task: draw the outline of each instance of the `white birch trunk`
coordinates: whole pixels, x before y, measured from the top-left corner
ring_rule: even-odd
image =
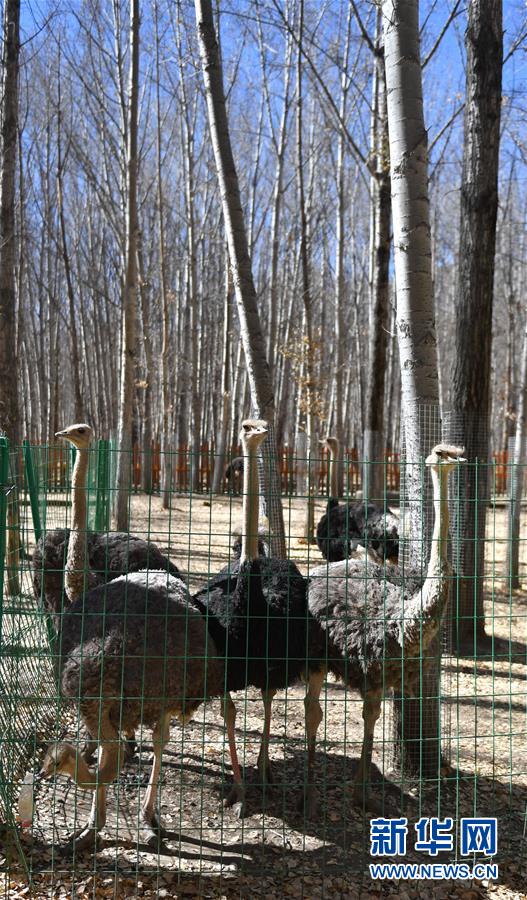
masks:
[[[432,508],[430,481],[423,471],[421,462],[440,437],[437,360],[431,263],[431,240],[429,215],[427,134],[424,123],[418,16],[418,0],[383,0],[383,23],[389,133],[391,185],[397,301],[397,328],[400,358],[406,458],[406,496],[408,500],[408,540],[400,551],[415,566],[424,570],[430,551]],[[439,697],[440,648],[438,643],[426,652],[437,657],[428,674],[423,675],[420,700],[396,698],[394,709],[394,737],[395,761],[411,772],[424,776],[437,777],[441,763]]]

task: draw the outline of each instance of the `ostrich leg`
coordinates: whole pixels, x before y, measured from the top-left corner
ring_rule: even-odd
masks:
[[[165,714],[156,725],[152,737],[154,758],[142,809],[142,818],[148,832],[148,843],[152,844],[157,842],[165,833],[156,810],[156,803],[162,760],[163,751],[169,739],[170,729],[170,715]]]
[[[318,792],[314,777],[316,742],[318,728],[323,718],[323,715],[319,699],[326,673],[325,668],[309,674],[308,687],[304,701],[307,750],[307,785],[305,795],[301,795],[299,802],[299,809],[303,813],[305,801],[305,812],[306,818],[311,819],[316,816],[318,805]]]
[[[364,724],[364,735],[360,761],[355,778],[354,790],[353,794],[355,802],[364,806],[376,806],[370,798],[371,766],[374,736],[375,726],[381,712],[381,691],[366,694],[363,703],[363,709],[362,713]]]
[[[267,786],[272,784],[273,780],[271,766],[269,758],[269,744],[272,709],[272,704],[276,691],[262,689],[261,691],[264,708],[264,727],[262,733],[262,739],[257,764],[262,786]]]
[[[236,709],[230,694],[226,694],[222,706],[222,710],[227,730],[231,763],[233,771],[234,784],[225,800],[225,807],[233,807],[235,813],[238,818],[243,818],[245,811],[245,791],[242,779],[237,753],[235,738],[235,731]]]
[[[110,722],[108,717],[105,713],[98,729],[98,712],[92,717],[83,716],[84,721],[90,734],[100,732],[99,757],[97,769],[91,770],[87,768],[81,756],[77,757],[76,775],[75,779],[80,786],[94,791],[90,815],[87,824],[73,835],[66,845],[66,849],[77,852],[89,848],[93,848],[96,842],[98,833],[104,826],[106,821],[106,795],[107,785],[115,780],[120,770],[122,755],[118,732]]]

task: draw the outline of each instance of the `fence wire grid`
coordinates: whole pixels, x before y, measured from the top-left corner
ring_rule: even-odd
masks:
[[[98,740],[102,737],[102,712],[108,696],[121,708],[113,743],[120,746],[128,702],[149,705],[141,690],[152,658],[137,654],[139,680],[106,690],[104,659],[98,685],[82,683],[85,617],[77,650],[81,675],[75,703],[64,696],[61,672],[72,648],[61,629],[69,602],[65,593],[66,543],[48,564],[45,558],[46,541],[73,524],[71,478],[76,453],[62,447],[25,445],[15,449],[0,439],[0,568],[2,583],[0,623],[0,874],[4,896],[55,896],[354,897],[375,894],[369,872],[371,817],[407,817],[410,833],[420,817],[498,817],[500,880],[512,892],[523,889],[527,843],[527,647],[525,593],[527,566],[525,507],[521,507],[520,536],[509,530],[511,466],[500,458],[484,466],[487,486],[484,581],[473,585],[473,611],[482,593],[488,641],[467,654],[455,650],[450,636],[460,614],[456,571],[449,581],[450,604],[442,619],[442,654],[438,659],[437,696],[430,698],[424,689],[428,649],[420,650],[418,677],[410,695],[403,680],[399,703],[419,703],[421,720],[413,734],[402,733],[402,764],[392,707],[392,646],[388,612],[391,584],[396,584],[402,606],[422,588],[415,573],[385,557],[389,515],[400,515],[398,458],[389,452],[379,464],[385,473],[383,498],[362,498],[360,476],[364,464],[349,452],[340,502],[363,507],[362,535],[356,536],[357,516],[345,520],[343,537],[349,560],[343,589],[346,598],[359,595],[368,621],[369,592],[377,587],[388,617],[371,615],[363,648],[349,644],[340,680],[328,666],[327,630],[316,647],[316,659],[324,671],[321,699],[322,718],[309,774],[304,705],[310,648],[306,652],[305,678],[284,684],[273,699],[269,737],[272,783],[263,778],[258,762],[265,716],[259,687],[245,686],[232,693],[237,713],[234,731],[245,789],[244,815],[238,819],[235,807],[224,806],[234,781],[224,717],[223,690],[207,695],[207,683],[194,699],[203,699],[184,728],[173,718],[154,799],[165,829],[154,836],[141,820],[155,748],[151,728],[139,721],[119,773],[106,784],[106,820],[93,844],[81,850],[67,843],[88,822],[94,790],[83,788],[80,755],[69,773],[35,780],[32,817],[26,818],[29,779],[40,771],[50,747],[67,742],[79,754],[85,750],[84,714],[88,700],[99,709]],[[141,491],[141,467],[155,465],[154,488],[162,487],[163,457],[158,448],[144,459],[136,447],[130,455],[129,534],[150,543],[177,568],[192,598],[224,567],[234,565],[244,497],[240,466],[223,479],[221,493],[211,494],[214,448],[207,448],[207,464],[179,451],[163,496]],[[287,552],[305,580],[326,579],[328,615],[344,615],[333,610],[334,575],[319,573],[326,563],[314,536],[305,535],[307,500],[314,504],[315,530],[328,508],[329,470],[326,452],[307,462],[280,450]],[[106,440],[91,445],[85,487],[88,558],[98,535],[111,531],[117,453]],[[363,694],[371,687],[371,673],[358,688],[354,665],[374,631],[382,649],[376,683],[383,706],[374,733],[369,801],[357,802],[354,789],[363,741]],[[167,612],[160,619],[131,625],[156,631],[160,659],[170,644],[168,629],[182,633],[184,684],[191,684],[194,661],[209,662],[192,647],[193,614],[174,623]],[[429,709],[433,709],[440,752],[419,772],[404,763],[408,745],[417,743],[421,760],[426,757]],[[454,547],[471,538],[456,516],[461,480],[450,482],[449,505]],[[62,584],[59,616],[46,609],[43,582],[46,566]],[[273,657],[273,617],[263,623],[248,620],[248,627],[266,632],[266,666]],[[105,584],[114,576],[108,545],[99,560],[96,579]],[[512,589],[510,544],[519,541],[519,589]],[[374,546],[372,523],[376,506],[382,513],[386,537]],[[441,854],[440,862],[463,862],[456,829],[452,849]],[[34,582],[37,541],[44,543],[40,588]],[[312,781],[318,785],[318,809],[310,811],[307,799]],[[307,621],[294,620],[286,640],[308,630]],[[133,556],[134,538],[129,536],[122,547],[126,567]],[[424,861],[411,839],[405,861]],[[269,544],[268,522],[259,520],[263,547]],[[101,603],[110,634],[112,620],[106,598]],[[430,476],[422,461],[405,462],[419,467],[423,481]],[[122,615],[126,617],[128,582],[124,577]],[[227,467],[240,452],[235,447],[222,463]],[[190,490],[198,466],[201,491]],[[98,787],[97,761],[88,763]],[[226,606],[235,590],[234,581],[226,591]],[[161,682],[156,702],[166,703]],[[285,595],[292,604],[293,588],[289,582]],[[86,570],[86,589],[96,575]]]

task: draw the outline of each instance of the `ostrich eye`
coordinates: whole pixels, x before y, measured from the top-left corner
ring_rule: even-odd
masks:
[[[83,428],[78,428],[78,433],[79,433],[83,434],[85,431],[85,429]]]

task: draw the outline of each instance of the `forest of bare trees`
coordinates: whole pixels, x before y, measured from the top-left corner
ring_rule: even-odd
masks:
[[[20,55],[18,153],[13,161],[5,108],[3,186],[14,160],[15,238],[4,250],[15,253],[16,318],[3,360],[3,382],[20,411],[18,424],[6,412],[6,431],[47,442],[63,422],[83,415],[101,435],[116,436],[122,427],[119,400],[123,339],[134,380],[129,398],[123,399],[135,440],[198,448],[204,440],[231,443],[249,406],[250,383],[233,293],[226,286],[226,232],[209,131],[194,12],[189,3],[142,0],[137,6],[137,46],[131,51],[129,3],[89,1],[23,9]],[[342,442],[373,459],[382,446],[400,446],[400,385],[391,266],[388,155],[382,33],[378,10],[371,2],[311,4],[290,0],[286,3],[220,4],[215,14],[221,46],[228,117],[259,311],[274,390],[277,441],[296,445],[303,431],[337,432]],[[439,353],[439,394],[444,410],[451,401],[459,242],[459,193],[462,163],[466,10],[455,2],[421,5],[421,30],[426,128],[428,132],[432,270]],[[513,2],[505,34],[498,220],[489,413],[492,450],[505,449],[515,426],[524,317],[525,201],[524,109],[518,53],[525,21]],[[136,115],[132,109],[131,52],[137,53]],[[137,223],[132,223],[132,180],[137,182]],[[5,4],[6,22],[12,19],[13,2]],[[137,159],[130,159],[136,129]]]
[[[142,752],[139,725],[152,729],[153,763],[141,815],[156,841],[162,837],[155,805],[164,778],[175,796],[174,769],[160,773],[173,715],[184,721],[200,702],[222,697],[214,735],[226,734],[233,780],[223,816],[253,816],[236,750],[237,730],[249,735],[247,694],[242,725],[231,694],[256,690],[264,711],[257,767],[265,815],[279,743],[271,708],[277,693],[293,691],[295,739],[282,754],[283,853],[301,833],[301,856],[334,840],[340,863],[358,837],[349,838],[343,785],[353,780],[353,802],[362,814],[391,811],[369,796],[373,785],[406,816],[406,802],[457,816],[481,808],[480,787],[517,818],[526,777],[518,684],[524,689],[525,647],[514,631],[522,617],[525,548],[521,533],[527,462],[527,10],[519,0],[3,0],[0,116],[0,633],[1,729],[14,727],[0,754],[0,813],[9,823],[25,763],[42,762],[36,796],[51,799],[49,784],[60,771],[94,794],[90,819],[68,848],[81,852],[106,826],[106,789],[129,763]],[[202,792],[195,754],[185,774],[193,799],[179,814],[189,829],[214,820]],[[75,720],[86,728],[86,757],[62,739]],[[339,837],[318,834],[320,798],[330,821],[339,819]],[[294,814],[286,760],[289,751],[294,779],[303,781]],[[180,619],[153,627],[154,603]],[[202,731],[202,752],[218,755],[224,787],[224,759]],[[96,689],[83,686],[86,643]],[[188,646],[183,620],[196,626],[198,653]],[[41,834],[57,827],[47,801]],[[97,770],[88,767],[95,738],[101,743]],[[361,709],[350,725],[347,705],[351,694]],[[512,855],[521,829],[516,818],[510,829]],[[348,743],[360,747],[350,777]],[[312,857],[312,871],[325,874],[326,859]],[[19,807],[15,844],[27,825]],[[211,671],[186,685],[205,660]]]

